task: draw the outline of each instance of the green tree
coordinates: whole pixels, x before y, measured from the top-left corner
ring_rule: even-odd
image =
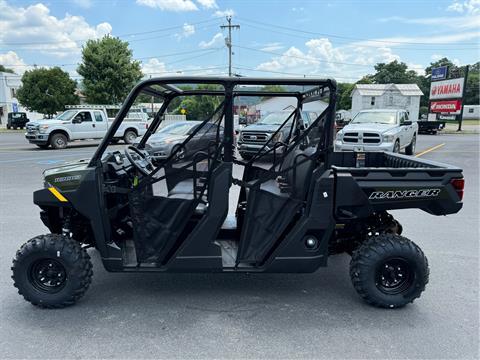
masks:
[[[182,99],[178,107],[173,112],[177,114],[182,114],[182,109],[186,110],[186,116],[188,120],[203,120],[212,115],[214,111],[220,104],[222,100],[222,96],[201,95],[196,96],[189,96]],[[218,89],[217,85],[199,85],[196,89],[213,90]]]
[[[14,71],[11,69],[7,68],[3,65],[0,64],[0,72],[10,73],[14,74]]]
[[[467,83],[465,91],[464,104],[471,105],[476,105],[480,104],[480,61],[470,66],[469,72],[467,80]]]
[[[139,62],[132,59],[132,52],[128,46],[128,42],[124,42],[117,38],[106,36],[98,40],[88,40],[82,51],[82,62],[78,67],[77,71],[83,78],[84,93],[88,103],[109,104],[117,104],[122,102],[136,82],[142,78],[142,74]]]
[[[405,63],[395,60],[387,64],[383,63],[379,63],[374,66],[376,73],[372,77],[374,83],[381,84],[385,84],[394,83],[399,84],[416,83],[418,79],[418,76],[416,72],[412,70],[408,70],[408,67]]]
[[[269,92],[285,92],[286,90],[282,85],[278,85],[274,84],[272,85],[266,85],[261,88],[260,91]],[[264,96],[260,99],[265,100],[271,98],[271,96]]]
[[[50,116],[54,114],[58,111],[63,111],[66,104],[78,104],[79,99],[75,92],[77,83],[69,77],[69,74],[58,67],[48,69],[44,68],[35,69],[25,72],[22,77],[22,84],[17,93],[18,100],[24,106],[31,111],[35,111]]]
[[[337,104],[337,110],[347,110],[351,109],[351,93],[355,85],[356,84],[346,83],[338,83],[338,88],[337,86],[338,91]]]

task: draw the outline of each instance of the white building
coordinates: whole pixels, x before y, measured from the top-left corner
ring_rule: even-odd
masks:
[[[351,94],[352,100],[352,107],[351,112],[354,117],[360,110],[373,109],[398,108],[408,110],[411,119],[417,120],[419,117],[420,97],[424,94],[416,84],[356,84]]]
[[[16,93],[21,85],[21,76],[19,75],[4,72],[0,72],[0,124],[5,125],[7,120],[7,113],[15,110],[19,111],[18,101],[16,98]]]
[[[27,117],[31,120],[35,120],[43,118],[42,114],[34,112],[29,112],[27,109],[20,105],[16,96],[18,90],[21,86],[21,76],[16,74],[8,73],[4,72],[0,72],[0,125],[4,127],[6,125],[8,113],[16,111],[25,112],[27,113]]]
[[[463,114],[463,119],[480,119],[480,105],[464,105]]]
[[[297,99],[292,97],[273,97],[263,101],[255,106],[256,110],[260,110],[261,117],[269,113],[269,112],[273,112],[285,110],[289,110],[293,111],[297,105]],[[310,102],[303,105],[303,111],[311,111],[315,112],[319,114],[326,109],[328,105],[326,102],[320,101],[313,101],[315,102]]]

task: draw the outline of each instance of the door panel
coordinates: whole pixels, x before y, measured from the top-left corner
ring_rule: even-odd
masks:
[[[73,136],[71,137],[75,139],[96,138],[96,127],[91,115],[90,111],[80,111],[75,116],[72,121],[72,130]],[[77,120],[82,121],[79,123],[74,123],[73,120]]]

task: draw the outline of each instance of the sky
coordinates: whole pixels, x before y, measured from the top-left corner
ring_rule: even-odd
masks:
[[[134,58],[140,61],[146,77],[174,74],[197,75],[226,75],[228,70],[228,52],[225,44],[226,30],[219,27],[226,24],[226,16],[232,16],[232,24],[240,25],[240,29],[233,29],[233,73],[245,76],[300,76],[332,77],[341,82],[353,82],[368,74],[374,73],[374,65],[379,62],[402,61],[419,73],[433,61],[447,57],[459,65],[471,64],[480,60],[480,0],[332,0],[328,1],[314,0],[291,1],[286,0],[64,0],[28,1],[0,0],[0,63],[20,74],[36,66],[59,66],[77,80],[76,68],[81,60],[81,49],[87,39],[95,39],[110,34],[129,42]]]

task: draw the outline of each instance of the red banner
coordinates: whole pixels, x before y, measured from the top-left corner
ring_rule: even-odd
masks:
[[[445,101],[432,101],[430,104],[430,108],[431,112],[436,113],[459,113],[461,109],[462,104],[462,100],[449,100]]]

